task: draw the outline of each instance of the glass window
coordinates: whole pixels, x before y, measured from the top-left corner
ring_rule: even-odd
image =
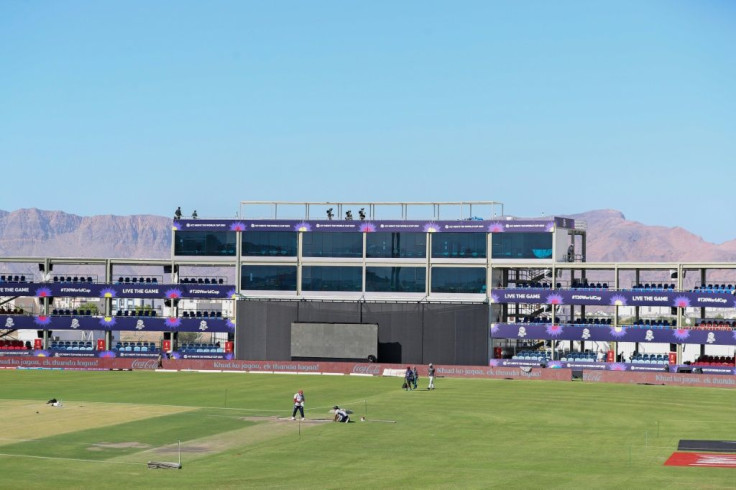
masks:
[[[487,254],[487,233],[434,233],[432,236],[432,258],[485,258]]]
[[[297,255],[297,232],[274,232],[260,231],[252,232],[251,231],[242,233],[242,252],[243,256],[288,256],[293,257]]]
[[[366,258],[426,258],[426,233],[402,233],[380,232],[374,232],[370,233],[366,233]]]
[[[432,268],[432,292],[437,293],[485,293],[486,289],[486,268],[436,267]]]
[[[492,258],[529,259],[541,259],[552,258],[553,244],[553,233],[492,233]]]
[[[305,232],[302,238],[302,253],[304,257],[354,257],[358,258],[362,257],[363,234],[355,232]]]
[[[241,285],[241,289],[246,290],[279,290],[296,291],[296,284],[297,270],[295,266],[263,266],[250,265],[242,267]]]
[[[237,233],[233,231],[199,231],[195,232],[191,231],[177,231],[175,234],[175,240],[174,255],[179,256],[235,256],[236,252],[236,241]]]
[[[335,266],[336,267],[320,266],[304,266],[302,269],[302,290],[307,291],[362,291],[362,267],[357,267]]]
[[[422,267],[367,267],[366,272],[366,292],[419,292],[424,293],[426,290],[426,269]]]

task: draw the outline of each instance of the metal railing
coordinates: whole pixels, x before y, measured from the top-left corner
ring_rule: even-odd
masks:
[[[483,219],[496,219],[504,216],[504,204],[496,201],[421,202],[309,202],[279,201],[241,201],[238,218],[264,219],[343,219],[349,211],[353,219],[396,219],[400,220],[419,219],[471,219],[476,218],[476,212]],[[413,212],[422,209],[431,208],[431,216],[419,215],[413,216]],[[257,216],[259,212],[266,216]],[[318,217],[317,212],[315,208],[319,208]],[[294,208],[301,210],[295,212]]]

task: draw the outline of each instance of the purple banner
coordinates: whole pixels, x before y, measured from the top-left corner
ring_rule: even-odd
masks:
[[[174,221],[174,229],[182,231],[260,231],[343,232],[464,232],[491,233],[514,232],[552,232],[557,228],[574,228],[574,219],[556,217],[544,220],[436,220],[384,220],[372,221],[350,220],[188,220]]]
[[[624,342],[692,344],[715,345],[736,345],[736,330],[703,330],[681,329],[652,329],[633,327],[622,327],[586,325],[567,325],[510,323],[496,323],[491,325],[491,338],[507,338],[545,340],[609,341]]]
[[[235,331],[235,325],[230,319],[216,318],[180,318],[158,317],[131,317],[67,316],[0,315],[0,325],[5,329],[58,330],[74,330],[85,331],[98,330],[107,331],[112,330],[135,331],[168,331],[191,332],[231,332]]]
[[[623,306],[648,306],[679,307],[683,308],[694,307],[736,308],[736,296],[729,293],[705,293],[666,291],[649,292],[633,290],[624,291],[568,289],[515,288],[513,289],[492,289],[491,294],[491,303],[521,303],[567,305],[600,305]]]
[[[47,358],[52,357],[77,358],[120,358],[151,359],[155,363],[147,368],[153,369],[157,368],[156,360],[161,353],[158,350],[150,352],[135,352],[104,350],[75,351],[52,349],[45,350],[0,351],[0,356],[8,356],[39,357]],[[223,352],[212,352],[206,353],[183,351],[176,351],[168,353],[171,359],[232,359],[234,354]]]
[[[0,288],[0,296],[63,297],[106,298],[142,298],[165,299],[193,298],[222,299],[230,299],[236,293],[233,285],[196,284],[109,284],[47,283],[1,283]]]
[[[590,362],[548,361],[544,363],[547,368],[564,368],[588,370],[624,371],[641,372],[671,372],[676,373],[682,369],[694,370],[698,373],[711,374],[736,375],[736,366],[707,367],[703,366],[659,364],[618,363]],[[492,359],[489,363],[490,366],[497,367],[539,367],[541,362],[503,359]]]

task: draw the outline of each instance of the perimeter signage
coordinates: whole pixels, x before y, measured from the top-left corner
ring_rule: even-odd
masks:
[[[9,329],[52,330],[107,331],[120,330],[124,331],[185,332],[234,332],[235,324],[232,320],[223,318],[191,318],[169,317],[130,317],[114,316],[110,317],[90,316],[54,316],[0,315],[0,328]]]
[[[604,290],[558,289],[524,288],[515,288],[511,289],[495,289],[491,291],[490,301],[494,303],[520,303],[566,305],[651,306],[690,308],[691,307],[730,308],[736,307],[736,296],[729,293],[704,293],[667,291],[645,292],[635,290],[621,291]]]
[[[190,231],[233,231],[238,232],[261,231],[323,232],[401,232],[436,233],[447,232],[492,233],[515,232],[513,233],[546,232],[551,233],[557,228],[574,228],[574,219],[556,217],[545,220],[438,220],[434,221],[402,220],[250,220],[175,220],[173,226],[175,230],[183,232]]]
[[[119,284],[105,284],[35,283],[4,283],[0,288],[0,296],[29,296],[41,298],[48,297],[116,298],[141,298],[164,299],[196,298],[207,299],[231,299],[235,292],[234,286],[230,285],[198,284]]]
[[[524,323],[493,323],[490,329],[490,338],[517,339],[562,340],[656,343],[719,345],[736,345],[736,330],[702,330],[674,328],[646,328],[631,326],[589,325],[532,324]]]

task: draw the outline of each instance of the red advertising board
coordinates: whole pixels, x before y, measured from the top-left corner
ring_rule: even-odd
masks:
[[[406,365],[350,362],[263,361],[212,359],[163,359],[163,370],[235,371],[257,373],[312,374],[334,374],[402,377]],[[26,355],[0,355],[0,369],[57,369],[80,370],[159,370],[157,358],[83,357],[46,357]],[[736,375],[631,371],[583,370],[583,382],[626,383],[731,388],[736,388]],[[505,366],[449,366],[435,365],[437,377],[501,379],[518,379],[572,381],[572,370],[568,368],[552,368]],[[419,366],[420,379],[427,377],[427,366]]]

